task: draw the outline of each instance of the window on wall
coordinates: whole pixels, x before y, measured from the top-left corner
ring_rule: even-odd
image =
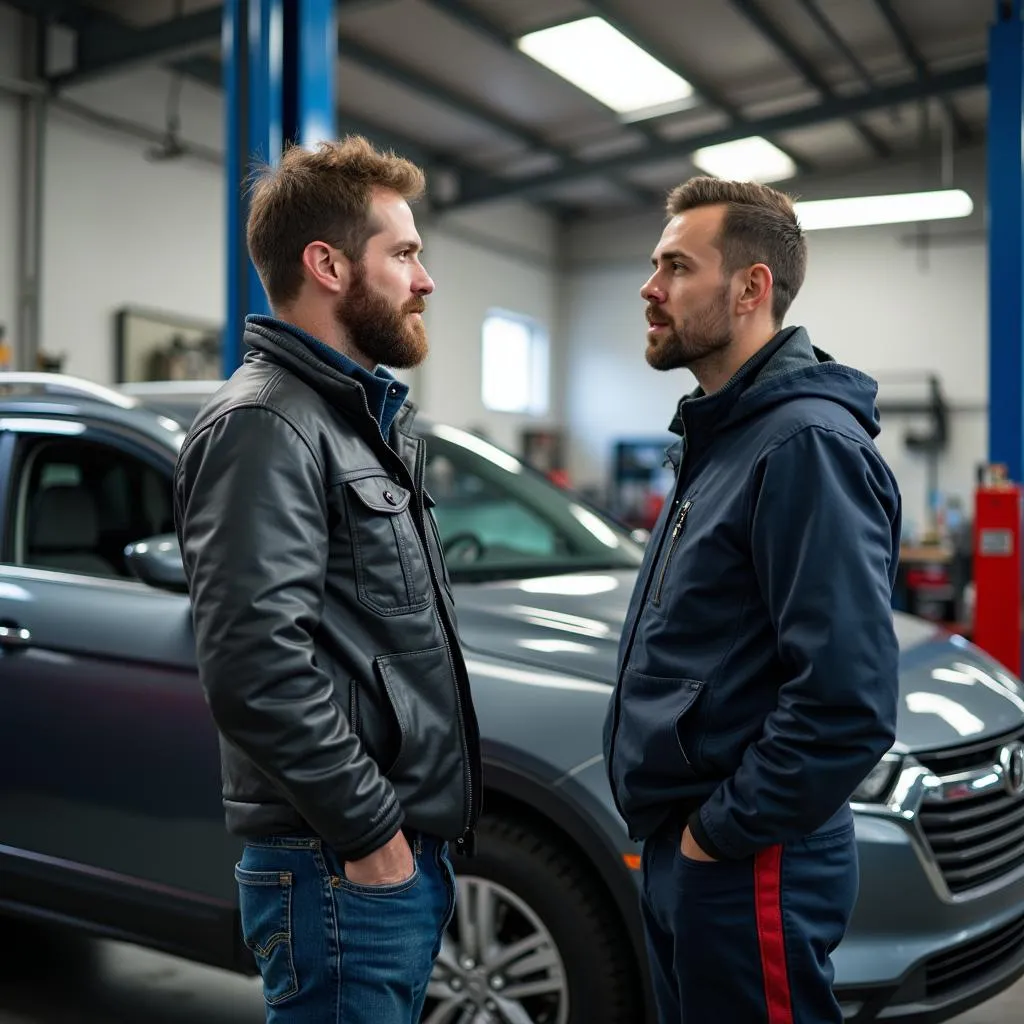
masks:
[[[482,401],[486,408],[495,411],[543,415],[548,409],[549,350],[547,333],[543,326],[531,318],[500,310],[491,310],[485,318],[482,333]]]

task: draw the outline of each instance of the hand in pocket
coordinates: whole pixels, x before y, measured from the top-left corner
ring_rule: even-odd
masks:
[[[398,832],[389,842],[361,860],[345,862],[345,875],[347,880],[355,884],[368,887],[394,885],[399,884],[411,878],[415,870],[415,862],[409,845],[402,832]]]

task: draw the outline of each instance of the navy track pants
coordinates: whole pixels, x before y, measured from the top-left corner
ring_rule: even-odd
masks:
[[[830,956],[844,935],[856,900],[859,877],[852,813],[845,807],[831,822],[806,839],[766,849],[754,857],[738,861],[698,862],[681,856],[681,822],[666,826],[644,843],[641,903],[659,1024],[841,1024],[843,1018],[832,988],[834,974]]]

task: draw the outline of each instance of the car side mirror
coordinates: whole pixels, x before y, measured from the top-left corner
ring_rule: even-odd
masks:
[[[132,543],[125,548],[125,556],[130,570],[140,581],[158,588],[183,593],[187,593],[187,583],[176,536],[172,534],[162,534]]]

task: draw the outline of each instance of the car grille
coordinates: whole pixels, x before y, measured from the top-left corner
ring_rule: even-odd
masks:
[[[942,750],[919,753],[915,753],[915,760],[938,776],[944,776],[969,770],[991,766],[997,763],[999,752],[1005,745],[1016,740],[1024,740],[1024,730],[1017,729],[1012,732],[991,738],[979,743]]]
[[[998,879],[1024,865],[1024,795],[1010,795],[999,783],[992,785],[1000,749],[1007,743],[1022,738],[1020,732],[975,746],[936,753],[918,755],[916,759],[943,781],[971,772],[981,773],[979,785],[967,787],[953,799],[926,799],[919,813],[920,825],[950,892],[961,893]]]
[[[928,998],[937,998],[971,985],[985,976],[1024,954],[1024,915],[1001,928],[972,941],[956,947],[928,961],[925,974],[926,993]]]

